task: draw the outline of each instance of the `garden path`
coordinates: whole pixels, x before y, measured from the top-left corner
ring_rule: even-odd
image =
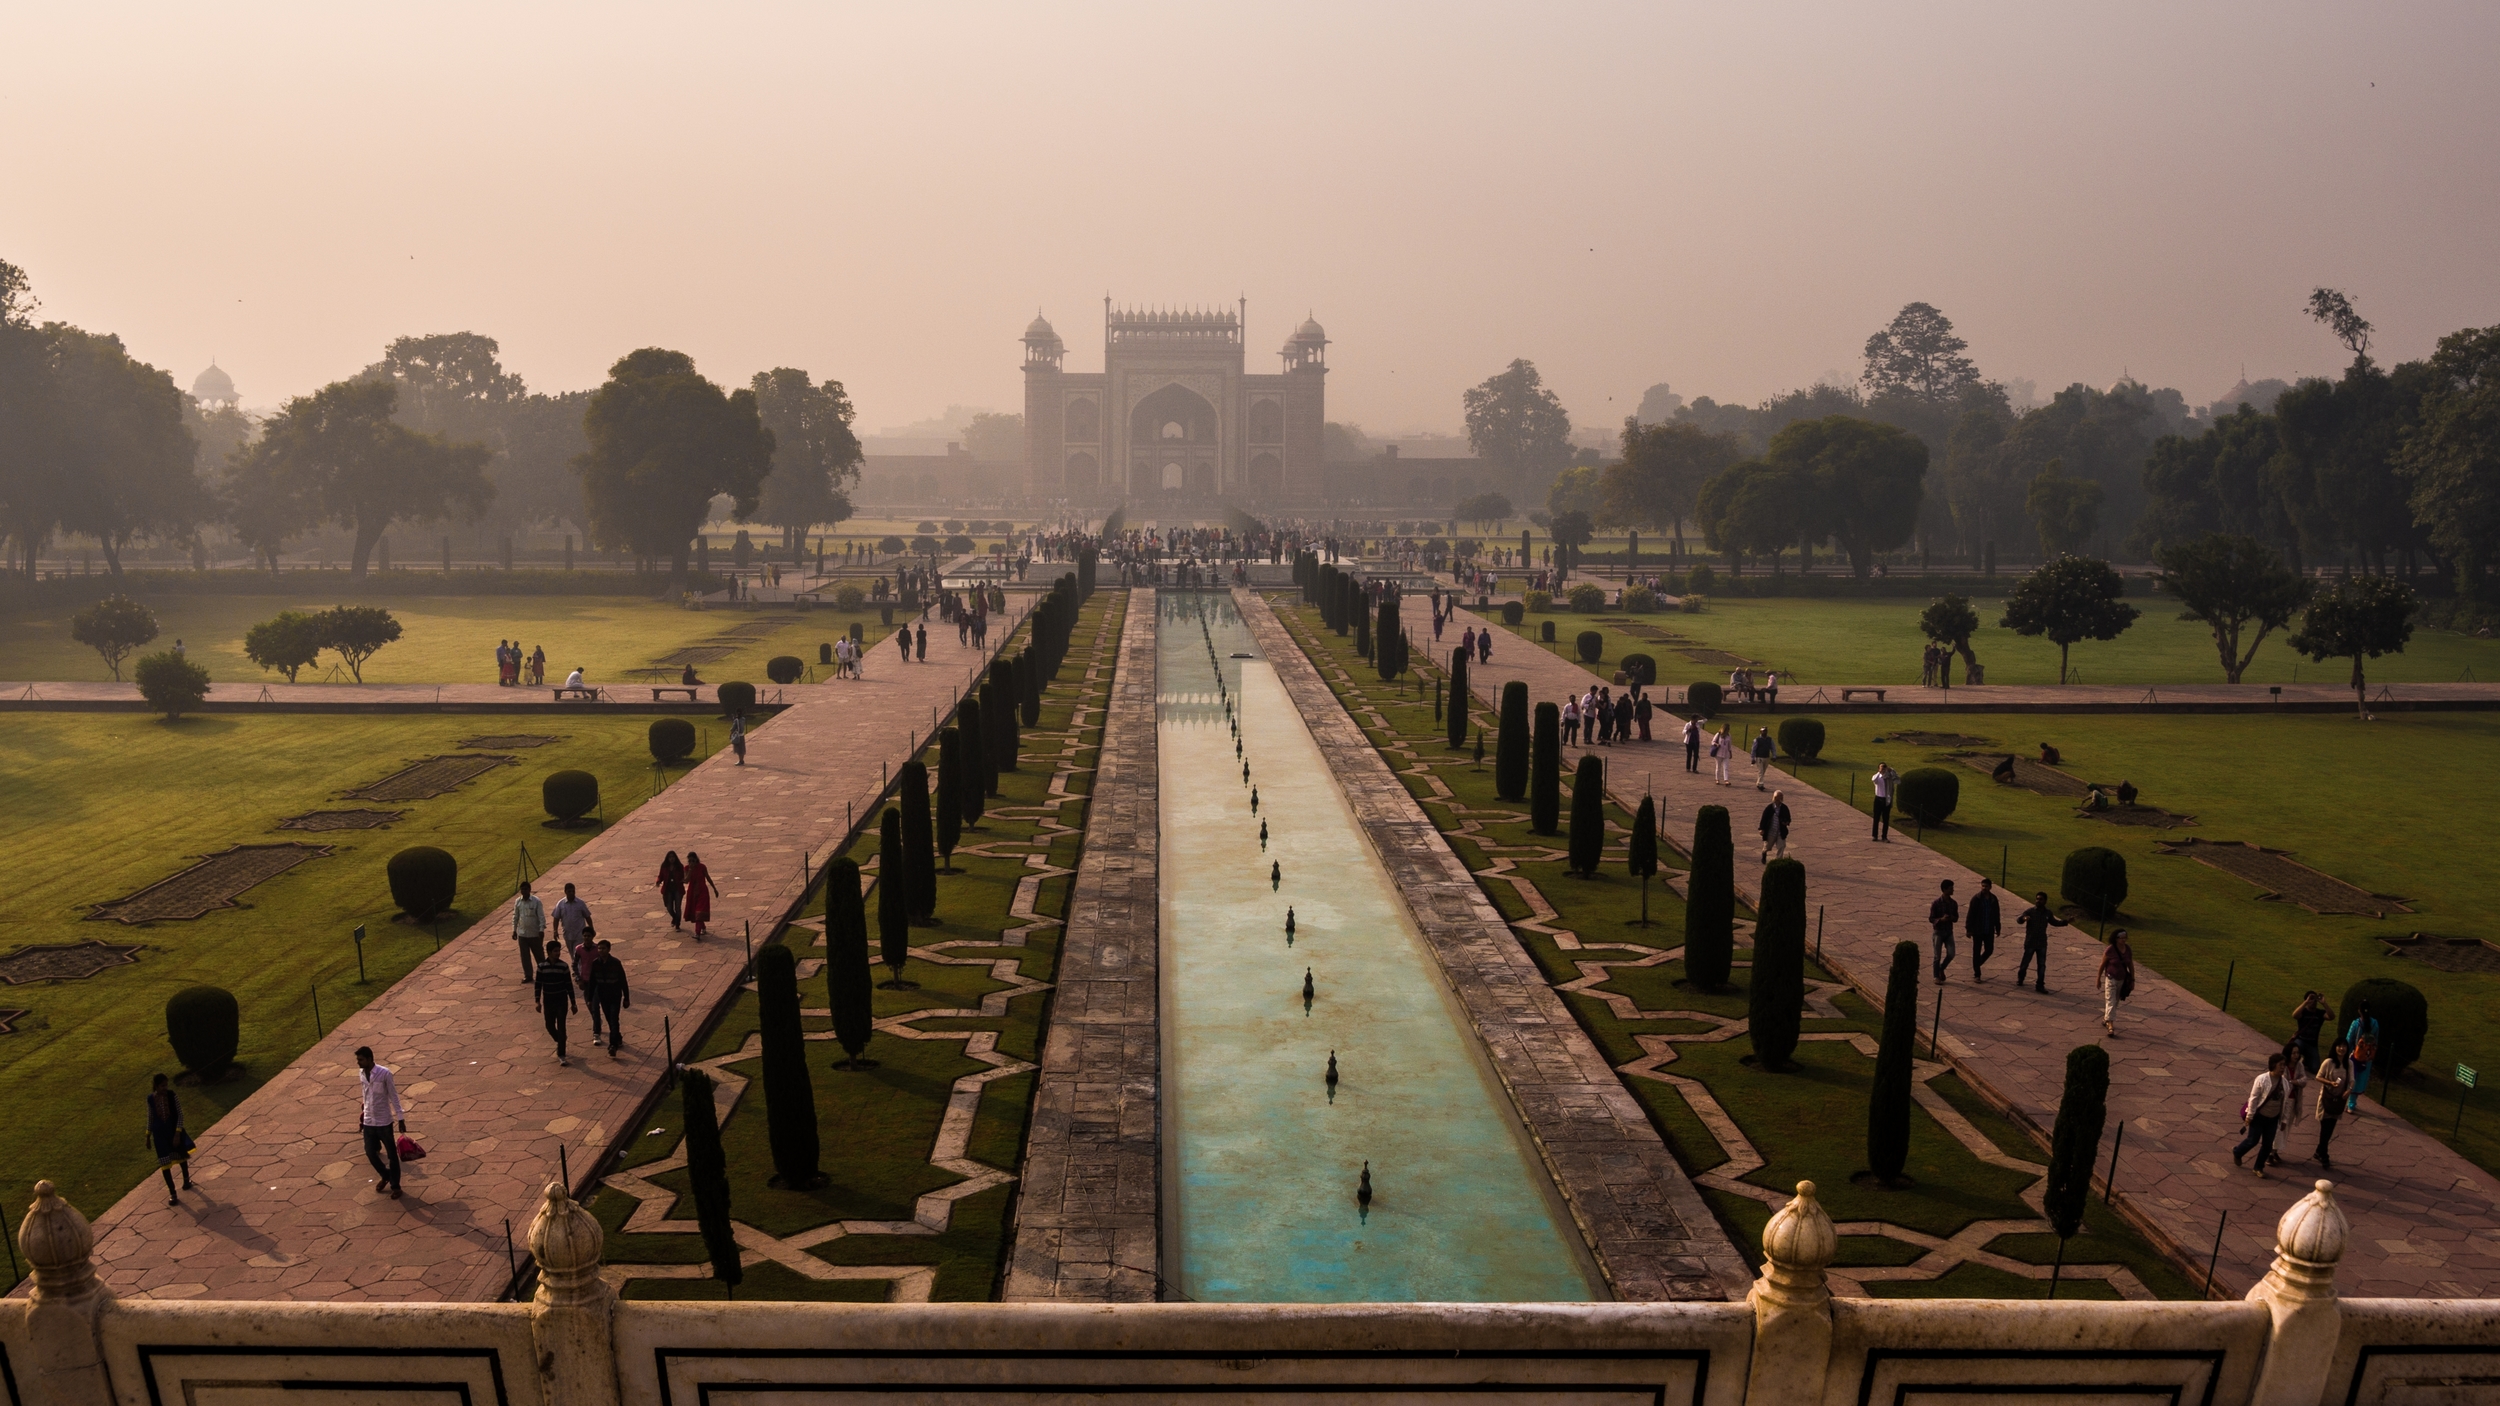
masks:
[[[2117,1172],[2117,1199],[2186,1260],[2204,1260],[2219,1243],[2215,1290],[2236,1295],[2253,1286],[2272,1263],[2275,1220],[2310,1186],[2315,1164],[2294,1160],[2262,1180],[2229,1160],[2247,1087],[2277,1044],[2141,964],[2135,997],[2121,1007],[2117,1037],[2103,1037],[2095,982],[2101,943],[2071,927],[2051,930],[2051,992],[2043,996],[2010,980],[2020,939],[2000,939],[1997,979],[1974,985],[1960,966],[1943,991],[1944,1053],[1972,1085],[2041,1131],[2053,1125],[2067,1050],[2097,1040],[2112,1054],[2111,1123],[2099,1160],[2104,1173],[2118,1124],[2127,1128]],[[2500,1181],[2373,1101],[2337,1133],[2336,1191],[2355,1229],[2337,1281],[2346,1296],[2482,1297],[2500,1293]],[[1887,845],[1871,841],[1866,815],[1813,786],[1786,786],[1794,820],[1789,852],[1808,868],[1811,900],[1824,915],[1823,958],[1879,1003],[1895,942],[1926,941],[1925,908],[1945,878],[1967,896],[1980,876],[1902,835]],[[1629,809],[1652,787],[1663,837],[1688,837],[1701,805],[1727,804],[1740,839],[1753,832],[1758,796],[1682,770],[1677,717],[1664,715],[1652,725],[1659,742],[1610,748],[1609,791]],[[1472,690],[1491,707],[1508,681],[1526,681],[1532,700],[1558,701],[1599,681],[1587,670],[1498,629],[1493,662],[1470,672]],[[1446,627],[1449,641],[1487,622],[1461,609]],[[2288,1140],[2295,1154],[2312,1145],[2314,1124],[2304,1118]],[[1759,870],[1738,863],[1738,888],[1752,900]]]
[[[862,681],[818,687],[754,731],[744,768],[724,749],[538,877],[537,889],[551,900],[574,882],[627,967],[635,990],[624,1054],[613,1059],[590,1039],[586,1013],[571,1018],[571,1067],[560,1067],[518,971],[508,900],[328,1035],[200,1136],[191,1171],[200,1189],[170,1207],[151,1177],[96,1220],[98,1273],[121,1296],[348,1301],[482,1301],[504,1289],[526,1215],[544,1183],[581,1153],[569,1177],[577,1191],[659,1091],[667,1065],[663,1020],[684,1046],[743,980],[748,926],[771,932],[805,892],[807,878],[873,816],[890,767],[915,756],[983,660],[979,652],[932,633],[929,663],[908,665],[872,649]],[[376,1195],[357,1132],[358,1078],[351,1052],[364,1044],[397,1073],[413,1135],[432,1155],[405,1168],[403,1201]],[[648,877],[668,849],[703,851],[720,889],[709,941],[671,930]]]

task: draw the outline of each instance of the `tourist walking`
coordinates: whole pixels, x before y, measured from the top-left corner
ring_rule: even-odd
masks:
[[[687,854],[685,868],[686,894],[684,908],[684,920],[693,923],[698,940],[706,935],[706,927],[711,915],[711,899],[720,892],[698,853],[690,850]]]
[[[1932,963],[1935,980],[1941,983],[1948,980],[1950,962],[1956,949],[1955,927],[1960,915],[1960,905],[1954,896],[1955,882],[1950,879],[1940,881],[1940,895],[1932,902],[1928,916],[1933,936],[1933,952]]]
[[[2246,1154],[2254,1148],[2257,1154],[2254,1166],[2255,1176],[2264,1177],[2266,1163],[2275,1156],[2273,1144],[2290,1092],[2282,1076],[2283,1056],[2279,1053],[2269,1054],[2265,1071],[2253,1080],[2248,1098],[2243,1107],[2244,1135],[2233,1151],[2234,1165],[2243,1165]]]
[[[2315,1068],[2319,1059],[2318,1038],[2324,1024],[2332,1018],[2332,1011],[2327,1007],[2318,991],[2308,990],[2293,1012],[2295,1027],[2294,1041],[2300,1046],[2304,1067]]]
[[[1562,739],[1563,746],[1571,746],[1576,744],[1580,721],[1580,707],[1577,699],[1567,697],[1560,714]]]
[[[524,982],[531,980],[535,976],[536,956],[545,941],[546,914],[543,902],[533,894],[530,882],[522,881],[514,906],[512,935],[518,948]]]
[[[1897,775],[1887,763],[1880,763],[1871,777],[1873,795],[1872,810],[1872,838],[1879,842],[1888,842],[1890,819],[1893,806],[1893,791]]]
[[[1710,751],[1715,773],[1715,784],[1723,786],[1731,785],[1730,768],[1733,748],[1729,735],[1729,725],[1725,725],[1713,735],[1710,744]]]
[[[2043,995],[2048,993],[2045,983],[2046,963],[2048,952],[2048,928],[2055,926],[2067,926],[2067,921],[2057,916],[2049,909],[2047,892],[2038,891],[2031,905],[2016,919],[2023,929],[2022,953],[2018,965],[2016,983],[2019,987],[2036,962],[2035,990]]]
[[[378,1176],[373,1189],[396,1200],[401,1198],[401,1165],[394,1131],[404,1134],[407,1130],[404,1108],[392,1069],[378,1064],[370,1047],[358,1047],[354,1056],[360,1071],[360,1123],[365,1155]],[[553,964],[562,972],[562,962]]]
[[[1492,640],[1493,632],[1489,627],[1479,633],[1477,640],[1478,660],[1480,664],[1489,663],[1492,655]]]
[[[188,1133],[178,1100],[166,1075],[160,1073],[153,1075],[153,1087],[146,1101],[147,1141],[157,1157],[159,1170],[168,1191],[170,1205],[180,1204],[174,1178],[176,1167],[181,1171],[181,1189],[193,1189],[188,1167],[189,1153],[197,1145]]]
[[[928,645],[928,640],[925,620],[916,628],[916,633],[914,657],[920,662],[925,662]],[[925,617],[926,606],[922,609]]]
[[[579,898],[574,885],[568,882],[564,887],[564,897],[556,906],[552,915],[558,934],[566,950],[578,947],[592,936],[592,916],[587,904]]]
[[[1472,657],[1475,651],[1477,634],[1476,630],[1471,626],[1464,631],[1459,647],[1461,653]]]
[[[1698,774],[1702,742],[1702,730],[1698,718],[1687,718],[1683,725],[1682,736],[1687,773]]]
[[[2135,979],[2134,963],[2127,929],[2120,928],[2112,931],[2097,973],[2104,1004],[2103,1022],[2105,1033],[2115,1036],[2115,1019],[2119,1004],[2131,997]]]
[[[2344,1033],[2344,1041],[2352,1067],[2352,1084],[2347,1099],[2347,1112],[2357,1113],[2359,1099],[2366,1090],[2372,1066],[2376,1061],[2380,1036],[2380,1023],[2372,1014],[2369,1002],[2365,999],[2357,1004],[2355,1016],[2348,1024]]]
[[[904,662],[912,662],[912,627],[907,623],[898,629],[895,637]]]
[[[735,765],[743,767],[746,763],[746,734],[743,713],[733,716],[729,733],[729,741],[737,759]]]
[[[603,1027],[600,1009],[593,997],[591,974],[599,955],[595,932],[585,931],[585,940],[571,950],[568,954],[575,982],[583,1003],[589,1013],[594,1046],[598,1043]]]
[[[534,982],[534,1001],[548,1033],[554,1042],[560,1065],[570,1066],[567,1056],[567,1017],[578,1005],[575,980],[558,943],[550,940]]]
[[[2330,1146],[2352,1086],[2352,1071],[2346,1043],[2339,1038],[2333,1041],[2328,1053],[2317,1065],[2314,1080],[2318,1087],[2316,1111],[2319,1123],[2317,1144],[2313,1155],[2322,1170],[2332,1171]]]
[[[1976,893],[1971,896],[1965,911],[1965,931],[1973,945],[1973,980],[1985,980],[1981,969],[1992,954],[2001,924],[1999,901],[1989,878],[1982,876]]]
[[[1767,774],[1775,754],[1774,744],[1769,729],[1760,727],[1750,749],[1750,753],[1757,770],[1757,791],[1767,790]]]
[[[2301,1119],[2303,1097],[2312,1078],[2303,1060],[2301,1051],[2296,1040],[2287,1042],[2282,1054],[2283,1058],[2282,1074],[2289,1092],[2283,1113],[2278,1141],[2287,1141],[2292,1128]],[[2276,1161],[2284,1160],[2278,1151]]]
[[[591,966],[588,986],[594,1018],[594,1035],[597,1023],[603,1015],[608,1035],[608,1052],[615,1058],[621,1045],[620,1010],[631,1006],[630,987],[625,969],[621,961],[612,955],[610,941],[602,939],[596,943],[597,955]]]
[[[1759,823],[1762,845],[1761,862],[1766,863],[1773,857],[1785,858],[1786,845],[1792,819],[1790,809],[1784,801],[1784,792],[1774,791],[1769,802],[1762,811]]]
[[[1652,702],[1645,692],[1641,692],[1633,702],[1634,717],[1638,727],[1638,740],[1644,743],[1652,742],[1651,727],[1654,711]]]
[[[672,850],[667,852],[659,867],[656,881],[673,930],[682,930],[682,909],[686,883],[686,870],[676,851]]]

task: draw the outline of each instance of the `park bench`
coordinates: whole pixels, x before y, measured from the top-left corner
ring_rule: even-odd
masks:
[[[601,700],[602,695],[599,687],[586,685],[578,689],[570,689],[560,686],[552,689],[554,701],[559,702],[570,700],[595,702]]]
[[[1879,704],[1885,700],[1886,689],[1861,687],[1855,688],[1844,687],[1841,691],[1842,701],[1846,703],[1853,700],[1855,695],[1861,693],[1871,693]]]
[[[698,690],[696,686],[678,685],[655,685],[651,687],[653,702],[661,701],[664,695],[672,693],[683,693],[689,702],[698,701]]]

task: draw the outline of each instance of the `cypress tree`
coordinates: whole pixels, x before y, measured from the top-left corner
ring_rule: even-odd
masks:
[[[979,687],[979,698],[984,721],[989,729],[987,743],[989,763],[1002,773],[1018,771],[1018,739],[1013,707],[1006,691],[995,678],[984,678]]]
[[[1512,681],[1504,685],[1499,715],[1495,767],[1497,797],[1515,802],[1527,798],[1530,743],[1530,716],[1527,685],[1521,681]]]
[[[937,896],[933,831],[931,821],[928,768],[916,757],[898,767],[897,778],[906,868],[904,893],[912,923],[933,926]]]
[[[842,1067],[856,1069],[874,1065],[859,1058],[873,1036],[872,975],[859,865],[849,858],[839,858],[827,869],[826,923],[828,956],[825,969],[828,1001],[836,1036],[847,1057]]]
[[[963,783],[956,794],[965,827],[978,829],[985,812],[985,795],[997,795],[997,777],[987,761],[987,750],[977,698],[968,696],[959,703],[955,730],[960,737],[963,756]]]
[[[1895,946],[1885,999],[1883,1030],[1869,1102],[1867,1148],[1870,1170],[1887,1185],[1897,1184],[1906,1165],[1910,1131],[1921,955],[1918,943],[1905,941]]]
[[[1374,642],[1370,611],[1361,609],[1359,599],[1355,604],[1353,619],[1354,624],[1353,635],[1354,649],[1359,658],[1370,659],[1374,656]]]
[[[1641,915],[1634,925],[1649,926],[1648,903],[1649,883],[1659,867],[1658,860],[1656,809],[1653,799],[1645,795],[1635,815],[1629,846],[1628,871],[1642,882],[1642,902]]]
[[[771,1184],[790,1189],[804,1189],[820,1185],[824,1178],[819,1166],[820,1145],[812,1085],[806,1065],[795,954],[785,943],[768,943],[756,957],[761,1078],[766,1105],[768,1141],[776,1172]]]
[[[1336,600],[1335,615],[1333,625],[1336,633],[1342,637],[1348,634],[1352,626],[1353,617],[1358,614],[1355,604],[1355,582],[1351,574],[1340,570],[1336,575],[1334,583]]]
[[[942,730],[939,737],[939,759],[934,816],[936,841],[940,857],[939,873],[951,874],[959,872],[951,862],[951,854],[960,841],[963,819],[962,793],[967,790],[977,791],[979,783],[967,774],[961,735],[958,728],[950,726]]]
[[[1021,711],[1023,724],[1028,730],[1039,725],[1042,691],[1039,662],[1028,649],[1018,651],[1016,675],[1022,690]]]
[[[2044,1212],[2060,1242],[2048,1296],[2054,1298],[2066,1241],[2080,1230],[2089,1193],[2092,1168],[2097,1160],[2097,1145],[2106,1120],[2106,1098],[2109,1082],[2109,1063],[2106,1051],[2094,1043],[2073,1048],[2067,1057],[2064,1089],[2052,1134],[2052,1146],[2044,1193]]]
[[[1605,830],[1604,803],[1604,760],[1591,752],[1580,759],[1575,777],[1568,840],[1570,872],[1584,878],[1595,878],[1602,859]]]
[[[743,1273],[731,1218],[731,1201],[712,1079],[703,1069],[688,1067],[682,1074],[681,1093],[687,1168],[700,1234],[716,1279],[723,1283],[726,1296],[732,1297]]]
[[[877,886],[879,923],[883,960],[890,970],[890,980],[879,984],[895,990],[904,987],[901,975],[908,960],[910,915],[908,895],[910,882],[900,812],[889,805],[882,815],[880,845],[880,871]]]
[[[1449,675],[1449,702],[1446,716],[1448,749],[1460,750],[1465,744],[1469,725],[1470,707],[1469,672],[1470,666],[1468,653],[1453,654]]]
[[[1703,806],[1696,815],[1688,884],[1684,965],[1688,981],[1701,990],[1726,990],[1732,969],[1734,912],[1733,847],[1729,816],[1725,806]]]
[[[1804,951],[1806,916],[1806,875],[1801,862],[1784,858],[1770,862],[1764,869],[1755,936],[1749,996],[1749,1036],[1757,1067],[1774,1072],[1788,1069],[1798,1041],[1804,1007]]]
[[[1560,751],[1558,706],[1547,701],[1536,706],[1532,745],[1529,796],[1532,832],[1542,835],[1557,834],[1560,828],[1559,765]]]
[[[1398,594],[1393,590],[1385,590],[1378,611],[1378,622],[1375,630],[1377,663],[1383,681],[1398,679],[1403,671],[1403,662],[1400,656],[1401,632]]]

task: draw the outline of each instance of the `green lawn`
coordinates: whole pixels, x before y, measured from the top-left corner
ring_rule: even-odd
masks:
[[[363,680],[374,683],[488,683],[496,680],[494,652],[498,639],[519,638],[525,648],[546,647],[550,684],[579,664],[592,682],[614,682],[674,651],[745,624],[771,625],[772,633],[752,643],[740,642],[731,656],[696,666],[707,683],[741,678],[762,685],[766,658],[790,653],[813,665],[819,642],[830,642],[858,620],[872,642],[888,633],[875,612],[696,610],[635,598],[564,596],[418,596],[386,604],[405,632],[364,664]],[[324,597],[162,594],[138,598],[156,613],[162,634],[148,649],[169,648],[176,637],[224,690],[279,680],[245,658],[242,641],[247,629],[285,609],[320,610],[337,603]],[[74,606],[49,606],[0,620],[0,671],[17,680],[102,680],[111,677],[98,654],[69,637]],[[329,677],[337,658],[327,652],[300,680],[313,683]]]
[[[421,843],[449,850],[462,864],[461,914],[481,913],[512,891],[522,848],[543,868],[598,831],[546,828],[539,784],[550,771],[577,768],[598,774],[610,823],[647,797],[653,776],[644,720],[602,720],[576,714],[543,725],[563,742],[509,753],[522,759],[429,800],[389,804],[408,813],[390,829],[312,833],[273,830],[280,818],[335,805],[339,792],[379,779],[405,762],[458,751],[461,738],[514,729],[504,719],[197,715],[174,725],[136,715],[19,714],[0,735],[0,812],[11,816],[17,878],[0,897],[0,952],[26,944],[141,944],[138,961],[77,981],[0,986],[0,1007],[30,1010],[0,1042],[0,1105],[10,1109],[9,1135],[0,1141],[0,1217],[13,1223],[34,1180],[49,1176],[89,1215],[100,1214],[154,1166],[142,1145],[142,1101],[153,1072],[180,1073],[164,1035],[162,1005],[176,989],[203,982],[230,989],[242,1005],[241,1076],[181,1093],[190,1126],[200,1133],[313,1042],[315,989],[324,1025],[334,1025],[436,950],[430,932],[396,922],[383,868],[391,853]],[[194,919],[131,926],[84,919],[90,909],[172,875],[206,852],[293,839],[337,847],[243,893],[239,906]],[[350,931],[365,924],[365,983],[360,984]],[[463,931],[471,916],[443,920],[444,936]]]
[[[2289,1038],[2291,1010],[2308,988],[2335,996],[2369,975],[2405,978],[2427,993],[2432,1021],[2422,1060],[2393,1090],[2391,1107],[2446,1141],[2458,1110],[2453,1065],[2500,1066],[2500,974],[2450,974],[2389,954],[2376,938],[2416,932],[2485,936],[2500,898],[2500,870],[2472,858],[2500,847],[2500,813],[2477,795],[2424,789],[2423,771],[2461,780],[2500,774],[2500,717],[2462,713],[2393,713],[2367,724],[2339,715],[2172,717],[1890,715],[1845,719],[1826,712],[1825,765],[1798,768],[1801,778],[1866,807],[1866,774],[1882,759],[1902,770],[1929,764],[1955,766],[1962,776],[1959,807],[1948,825],[1924,832],[1925,842],[1992,878],[2003,869],[2014,892],[2056,891],[2064,855],[2079,846],[2107,846],[2127,858],[2130,888],[2122,919],[2151,967],[2217,1004],[2230,984],[2229,1010],[2268,1035]],[[2092,781],[2134,780],[2145,804],[2197,817],[2196,828],[2162,832],[2079,817],[2066,801],[2004,786],[1910,744],[1872,740],[1902,729],[1982,735],[2031,755],[2042,740],[2057,745],[2071,774]],[[2370,892],[2403,896],[2415,912],[2378,918],[2316,915],[2288,902],[2261,900],[2254,885],[2188,859],[2154,853],[2161,836],[2254,841]],[[2500,1101],[2479,1090],[2452,1145],[2482,1168],[2500,1170]]]
[[[835,1070],[839,1046],[817,1041],[807,1045],[827,1185],[807,1191],[774,1187],[758,1058],[723,1066],[751,1082],[723,1129],[734,1219],[781,1238],[837,1220],[911,1220],[915,1197],[963,1180],[928,1160],[957,1078],[986,1069],[956,1041],[907,1039],[881,1033],[866,1051],[879,1065],[868,1071]],[[915,948],[949,941],[985,943],[1025,921],[1009,915],[1018,886],[1031,872],[1022,855],[1046,852],[1051,865],[1074,869],[1108,687],[1084,683],[1098,624],[1114,621],[1101,650],[1115,651],[1124,594],[1102,593],[1083,612],[1057,683],[1046,691],[1037,733],[1067,733],[1080,697],[1093,705],[1058,820],[1069,828],[1038,850],[1016,849],[1000,856],[956,854],[960,874],[939,876],[938,923],[911,933]],[[935,1236],[845,1235],[809,1251],[835,1264],[933,1265],[938,1300],[988,1300],[998,1291],[1015,1192],[1012,1182],[957,1202],[948,1230]],[[965,831],[962,846],[1020,844],[1045,834],[1033,816],[1001,817],[998,808],[1044,806],[1062,742],[1027,734],[1020,771],[1003,774],[981,831]],[[1008,988],[987,967],[914,959],[903,972],[919,989],[875,991],[875,1013],[880,1020],[919,1010],[980,1007],[982,996]],[[994,1081],[983,1092],[966,1153],[974,1161],[1013,1172],[1021,1163],[1034,1077],[1028,1071]],[[636,1202],[620,1190],[602,1188],[591,1205],[607,1229],[606,1258],[611,1265],[695,1263],[704,1258],[699,1239],[691,1234],[624,1232]],[[998,1054],[1036,1063],[1050,999],[1044,991],[1015,997],[1000,1018],[930,1018],[923,1031],[995,1030]],[[767,1264],[748,1268],[737,1298],[884,1300],[887,1280],[819,1280]],[[1024,978],[1054,980],[1060,932],[1055,927],[1030,935],[1023,946],[952,948],[946,956],[1016,960]],[[681,1140],[680,1108],[674,1097],[661,1105],[621,1165],[629,1168],[668,1158]],[[757,1029],[756,999],[743,993],[692,1058],[699,1061],[735,1053]],[[629,1280],[627,1293],[635,1298],[720,1298],[723,1289],[711,1280]],[[653,1174],[652,1184],[678,1195],[669,1215],[691,1221],[693,1209],[686,1173],[681,1169]],[[1044,915],[1064,915],[1071,879],[1061,874],[1044,880],[1033,906]],[[823,955],[814,930],[793,925],[777,935],[804,956]],[[822,974],[801,982],[802,1007],[824,1009],[830,1000]],[[864,863],[878,853],[878,830],[871,824],[848,854]],[[801,917],[822,916],[821,889]],[[810,1017],[807,1029],[826,1030],[830,1020]],[[867,913],[873,930],[877,900],[870,890]]]
[[[1725,681],[1731,666],[1690,661],[1669,646],[1636,640],[1614,628],[1629,621],[1767,664],[1781,674],[1783,684],[1916,684],[1924,639],[1917,625],[1924,601],[1712,598],[1700,614],[1529,615],[1517,631],[1533,643],[1546,619],[1554,623],[1557,650],[1570,651],[1578,633],[1594,627],[1607,637],[1602,660],[1609,671],[1624,652],[1648,652],[1659,664],[1660,682],[1679,689],[1693,680]],[[2115,641],[2077,643],[2071,653],[2072,681],[2094,684],[2220,684],[2225,681],[2207,627],[2177,619],[2177,604],[2169,597],[2129,597],[2144,613]],[[2500,682],[2500,642],[2449,632],[2422,631],[2403,654],[2370,661],[2367,674],[2373,682],[2445,682],[2465,676]],[[1996,625],[2002,602],[1980,598],[1973,603],[1984,624],[1972,644],[1991,684],[2055,684],[2059,651],[2043,639],[2026,639]],[[2296,655],[2277,631],[2262,647],[2244,680],[2245,684],[2347,682],[2349,664],[2318,665]]]
[[[1640,928],[1641,887],[1622,872],[1630,817],[1609,803],[1610,847],[1597,880],[1573,879],[1559,860],[1533,857],[1538,847],[1562,848],[1563,838],[1532,835],[1521,804],[1502,802],[1494,793],[1490,760],[1478,771],[1466,755],[1445,751],[1428,684],[1419,692],[1381,682],[1345,640],[1318,628],[1316,612],[1272,598],[1305,650],[1351,677],[1329,679],[1479,880],[1550,982],[1559,985],[1581,977],[1580,962],[1638,960],[1641,952],[1571,949],[1529,926],[1533,911],[1516,886],[1488,869],[1524,874],[1557,916],[1547,922],[1591,943],[1635,943],[1646,949],[1675,949],[1683,940],[1683,904],[1661,879],[1652,883],[1648,901],[1656,926]],[[1914,1110],[1908,1187],[1888,1189],[1854,1183],[1850,1175],[1864,1166],[1865,1117],[1874,1062],[1846,1043],[1810,1040],[1799,1047],[1795,1071],[1770,1075],[1743,1063],[1750,1045],[1739,1038],[1679,1043],[1668,1072],[1700,1082],[1765,1160],[1741,1180],[1783,1194],[1801,1178],[1812,1178],[1835,1220],[1879,1220],[1943,1239],[1976,1220],[2035,1218],[2019,1196],[2034,1177],[1981,1160],[1923,1109]],[[1611,1065],[1643,1059],[1637,1036],[1705,1033],[1714,1023],[1686,1018],[1626,1018],[1597,991],[1630,998],[1636,1010],[1697,1012],[1728,1019],[1746,1015],[1750,967],[1738,967],[1733,991],[1712,994],[1683,986],[1680,960],[1616,969],[1592,991],[1567,992],[1564,999]],[[2161,1297],[2195,1297],[2192,1281],[2096,1201],[2067,1255],[2069,1264],[2122,1264]],[[1728,1160],[1707,1126],[1673,1085],[1628,1075],[1624,1082],[1650,1113],[1681,1165],[1698,1177]],[[2039,1297],[2040,1282],[1966,1264],[1936,1279],[1875,1285],[1879,1295]],[[1948,1074],[1931,1085],[1999,1150],[2044,1165],[2046,1151]],[[1739,1248],[1752,1258],[1774,1207],[1761,1199],[1705,1184],[1700,1190]],[[1833,1000],[1842,1019],[1808,1018],[1806,1032],[1880,1037],[1880,1015],[1869,1002],[1846,990]],[[1836,1264],[1898,1265],[1918,1258],[1919,1248],[1895,1237],[1845,1236]],[[2001,1236],[1988,1248],[2013,1258],[2047,1265],[2056,1251],[2050,1236]],[[1410,769],[1406,750],[1429,762],[1452,795],[1444,802]],[[2114,1292],[2104,1282],[2066,1280],[2060,1297],[2108,1297]],[[1499,726],[1482,707],[1474,710],[1489,735]],[[1682,858],[1667,850],[1661,862],[1678,867]],[[1810,979],[1831,979],[1809,963]]]

